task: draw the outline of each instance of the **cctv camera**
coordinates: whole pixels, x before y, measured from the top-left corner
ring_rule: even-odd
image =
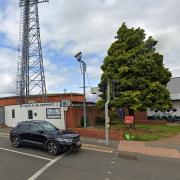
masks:
[[[73,57],[77,58],[83,53],[79,52]]]

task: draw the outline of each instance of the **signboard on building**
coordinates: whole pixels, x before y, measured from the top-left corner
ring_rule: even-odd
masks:
[[[52,106],[56,106],[60,107],[60,102],[54,102],[50,103],[40,103],[26,104],[22,104],[22,107],[43,107]]]
[[[59,108],[46,108],[46,118],[49,119],[61,119],[61,109]]]
[[[180,94],[170,94],[170,99],[173,100],[180,100]]]

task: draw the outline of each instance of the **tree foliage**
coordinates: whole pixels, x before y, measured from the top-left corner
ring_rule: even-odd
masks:
[[[151,36],[146,39],[144,30],[139,28],[128,28],[124,22],[119,29],[115,38],[115,42],[113,42],[108,51],[101,68],[103,72],[99,86],[101,91],[105,93],[103,86],[108,79],[113,80],[119,83],[120,87],[120,95],[112,100],[110,105],[117,107],[126,107],[130,110],[135,111],[142,111],[148,108],[163,110],[169,109],[172,105],[169,97],[169,93],[166,86],[171,77],[171,73],[168,69],[164,67],[163,62],[163,56],[157,52],[155,46],[157,45],[157,41],[152,38]],[[105,97],[103,95],[103,100]]]

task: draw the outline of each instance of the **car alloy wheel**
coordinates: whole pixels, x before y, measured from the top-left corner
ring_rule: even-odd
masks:
[[[20,138],[16,135],[15,134],[12,138],[12,143],[13,147],[18,148],[20,145]]]
[[[56,143],[52,141],[48,142],[47,146],[47,150],[49,154],[54,156],[58,154],[58,147]]]

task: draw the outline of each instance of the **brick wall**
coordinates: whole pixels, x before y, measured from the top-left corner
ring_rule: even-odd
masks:
[[[72,128],[81,127],[81,119],[83,116],[83,106],[69,106],[66,115],[66,127],[68,128]],[[89,120],[90,126],[93,127],[95,126],[96,121],[96,117],[98,116],[102,116],[102,112],[99,110],[94,106],[87,106],[86,110],[87,116],[87,117]]]
[[[147,112],[136,112],[134,113],[135,121],[148,121],[147,114]]]
[[[145,112],[135,112],[134,115],[135,121],[143,121],[148,120],[147,113],[147,111],[143,111]],[[125,108],[124,109],[125,116],[129,115],[128,114],[128,110],[129,109]]]
[[[50,102],[59,102],[63,99],[64,100],[69,100],[73,102],[79,102],[79,103],[83,102],[84,98],[85,97],[81,94],[75,94],[71,93],[73,94],[61,94],[47,95],[47,101]],[[3,106],[14,105],[18,104],[18,99],[19,101],[18,97],[14,96],[12,97],[0,98],[0,106]],[[39,103],[43,102],[41,97],[35,96],[33,97],[31,97],[30,100],[35,103]]]
[[[17,98],[2,98],[4,99],[0,99],[0,106],[14,105],[18,104],[17,103]]]
[[[72,130],[79,133],[82,136],[89,137],[93,137],[101,139],[104,139],[105,137],[105,131],[102,129],[82,128],[71,128],[71,130]],[[123,135],[122,131],[109,130],[109,139],[117,140],[121,140],[123,139]]]
[[[68,128],[72,128],[81,127],[81,119],[83,116],[83,106],[70,106],[72,107],[68,107],[68,110],[66,114],[66,127]],[[86,108],[87,114],[87,118],[88,118],[90,122],[90,126],[93,127],[96,125],[96,118],[99,117],[104,117],[104,112],[102,112],[95,107],[97,106],[87,106],[87,110]],[[145,124],[149,122],[149,120],[147,118],[147,112],[135,112],[135,120],[138,124],[138,122],[142,123],[141,122]],[[153,122],[152,123],[153,125]]]

